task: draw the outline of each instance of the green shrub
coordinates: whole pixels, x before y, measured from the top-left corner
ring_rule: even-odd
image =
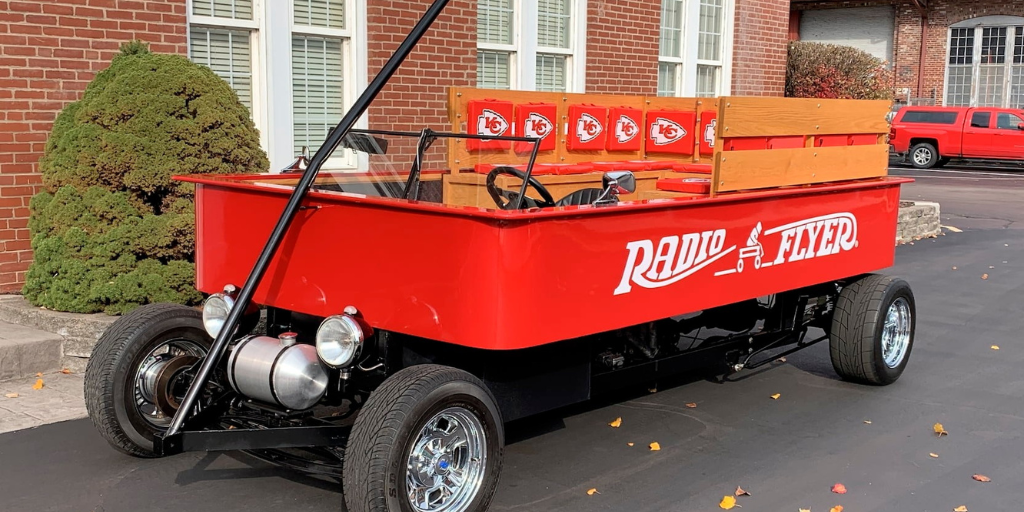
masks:
[[[46,190],[32,198],[30,225],[34,260],[28,272],[23,293],[33,304],[63,311],[121,313],[150,302],[196,303],[202,298],[194,288],[194,210],[191,186],[170,180],[173,175],[265,172],[269,164],[250,116],[228,84],[208,69],[179,56],[151,54],[141,42],[122,45],[122,53],[88,85],[82,99],[67,106],[57,117],[39,165]]]
[[[892,73],[881,60],[853,47],[804,42],[793,42],[789,44],[786,83],[786,95],[792,97],[861,99],[893,99],[894,85]]]

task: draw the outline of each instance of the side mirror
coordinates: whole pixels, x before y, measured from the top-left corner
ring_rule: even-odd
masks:
[[[1018,130],[1024,130],[1024,123],[1019,123],[1017,126]]]
[[[609,190],[615,195],[628,194],[635,192],[636,188],[636,179],[634,173],[627,171],[614,171],[605,173],[602,180],[604,189]]]

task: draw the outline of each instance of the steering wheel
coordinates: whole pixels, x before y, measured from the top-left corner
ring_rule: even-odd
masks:
[[[523,180],[527,179],[525,173],[509,166],[497,166],[488,173],[485,184],[487,191],[499,209],[506,210],[513,209],[520,193],[499,188],[494,184],[498,175],[510,175]],[[543,198],[539,200],[527,196],[523,198],[521,207],[525,209],[529,208],[554,206],[555,202],[549,191],[532,176],[526,182]]]

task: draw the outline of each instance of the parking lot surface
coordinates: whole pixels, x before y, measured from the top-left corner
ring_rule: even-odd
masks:
[[[886,272],[906,277],[917,295],[917,337],[909,365],[901,380],[889,387],[868,387],[841,382],[831,368],[827,344],[820,344],[767,367],[730,376],[724,382],[699,376],[659,385],[656,393],[643,389],[510,425],[502,478],[492,511],[715,511],[720,500],[740,486],[752,494],[738,498],[743,511],[824,512],[839,504],[848,512],[886,511],[947,512],[963,504],[972,512],[1019,510],[1024,502],[1024,386],[1024,313],[1024,170],[949,168],[940,172],[898,168],[892,174],[915,176],[919,181],[904,188],[904,198],[940,202],[946,235],[897,248],[896,266]],[[341,485],[265,465],[240,454],[186,454],[159,460],[131,459],[108,448],[85,419],[0,435],[0,510],[67,511],[332,511],[341,509]],[[829,492],[834,483],[842,483],[849,491],[842,495]],[[933,432],[933,425],[940,422],[949,434],[939,437]],[[987,475],[992,482],[975,482],[973,474]],[[660,451],[648,450],[650,442],[660,443]],[[607,425],[621,416],[621,428]]]

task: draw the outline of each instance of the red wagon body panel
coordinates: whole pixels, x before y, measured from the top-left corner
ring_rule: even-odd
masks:
[[[258,303],[319,316],[338,314],[348,305],[355,305],[373,327],[471,347],[503,350],[524,348],[609,330],[874,271],[892,265],[901,179],[885,179],[737,194],[714,198],[637,202],[602,208],[586,207],[524,212],[495,211],[334,193],[311,192],[254,297]],[[241,286],[286,202],[290,188],[254,184],[251,177],[184,178],[197,184],[197,280],[199,289],[212,294],[230,283]]]

